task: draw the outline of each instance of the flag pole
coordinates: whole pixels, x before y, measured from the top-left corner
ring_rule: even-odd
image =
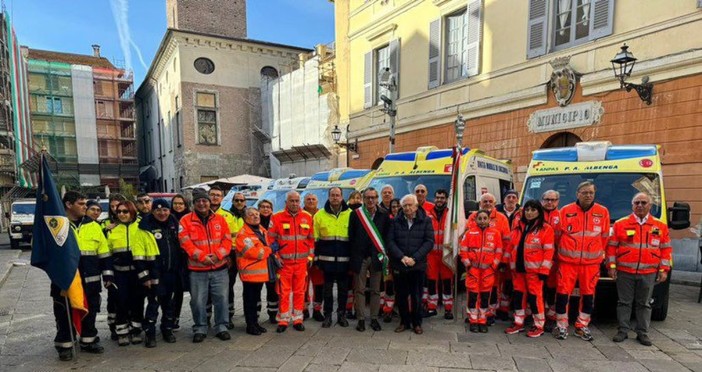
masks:
[[[69,327],[71,338],[72,350],[73,348],[73,354],[76,361],[78,357],[75,336],[74,329],[72,321],[72,318],[69,304],[68,295],[67,292],[64,296],[65,306],[67,314],[67,319]]]

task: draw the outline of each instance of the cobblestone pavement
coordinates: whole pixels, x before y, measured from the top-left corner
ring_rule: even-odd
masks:
[[[306,321],[307,330],[299,333],[290,328],[285,334],[275,334],[273,325],[267,324],[268,333],[258,337],[246,335],[243,329],[243,314],[239,302],[231,341],[221,341],[213,337],[212,331],[202,344],[192,345],[191,322],[187,296],[184,307],[183,330],[177,333],[178,342],[174,344],[159,343],[156,349],[147,349],[141,345],[119,347],[109,339],[104,308],[98,317],[98,326],[106,351],[102,356],[79,353],[78,359],[71,362],[60,362],[53,347],[54,327],[47,278],[44,272],[29,266],[14,266],[0,288],[0,370],[9,371],[35,370],[102,369],[178,371],[184,370],[217,371],[275,370],[290,371],[447,371],[461,370],[580,371],[604,370],[629,371],[702,371],[702,322],[697,320],[702,305],[696,303],[698,288],[673,284],[668,319],[664,322],[654,322],[650,333],[654,347],[643,347],[632,338],[620,344],[612,343],[611,338],[616,332],[615,321],[595,322],[592,329],[595,339],[591,344],[572,336],[562,342],[548,335],[529,340],[525,335],[504,335],[505,323],[498,323],[486,334],[467,334],[462,322],[447,321],[438,316],[425,321],[425,333],[419,336],[409,332],[398,334],[393,332],[397,319],[391,324],[380,323],[385,328],[380,332],[356,332],[354,320],[349,328],[321,329],[319,322]],[[28,261],[30,255],[26,252],[19,258]]]

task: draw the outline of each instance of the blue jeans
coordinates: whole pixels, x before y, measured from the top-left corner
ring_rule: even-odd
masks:
[[[208,295],[211,296],[214,310],[214,327],[216,334],[227,330],[226,326],[228,323],[228,305],[227,301],[229,281],[228,273],[226,269],[204,272],[190,271],[190,289],[191,299],[190,304],[193,316],[193,329],[194,333],[207,334],[208,327],[207,320],[206,306]]]

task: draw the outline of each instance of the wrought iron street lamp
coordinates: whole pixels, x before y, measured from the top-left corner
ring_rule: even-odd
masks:
[[[341,147],[346,148],[351,151],[358,153],[358,140],[357,137],[353,143],[347,142],[338,142],[340,141],[342,132],[341,131],[336,124],[334,128],[331,132],[332,138],[335,144],[336,144]],[[347,127],[347,135],[348,133],[348,125]]]
[[[648,82],[650,81],[647,75],[642,78],[642,84],[627,83],[626,79],[630,77],[637,60],[632,53],[628,51],[628,47],[625,43],[611,61],[613,70],[615,76],[620,82],[620,87],[628,92],[635,89],[642,101],[649,105],[652,103],[652,96],[653,84]]]

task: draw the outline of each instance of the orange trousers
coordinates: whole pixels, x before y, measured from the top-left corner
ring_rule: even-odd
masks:
[[[292,319],[293,324],[301,324],[303,321],[303,314],[305,289],[307,288],[308,272],[307,261],[302,261],[284,260],[282,268],[278,272],[279,276],[278,283],[279,305],[279,311],[277,317],[278,324],[287,326]],[[293,297],[292,304],[292,309],[291,311],[290,296],[291,292]]]
[[[543,297],[543,282],[536,273],[520,273],[513,270],[512,278],[514,289],[513,297],[514,313],[514,323],[518,325],[524,325],[526,304],[529,304],[533,313],[534,325],[539,328],[543,328],[545,320]]]
[[[469,320],[471,324],[486,324],[488,311],[490,293],[494,284],[496,276],[495,268],[483,269],[469,267],[466,273],[466,286],[468,297],[467,309]]]

